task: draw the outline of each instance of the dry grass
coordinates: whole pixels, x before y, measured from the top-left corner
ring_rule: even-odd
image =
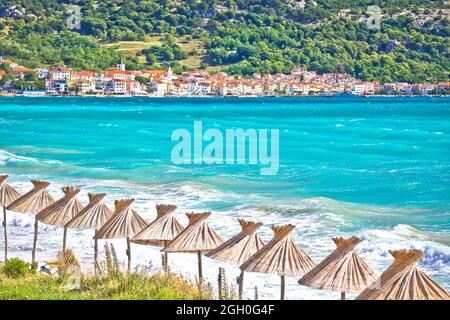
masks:
[[[179,61],[181,65],[183,65],[189,68],[196,69],[200,67],[200,65],[204,60],[206,51],[204,47],[204,41],[197,39],[189,39],[186,37],[179,37],[176,42],[182,49],[188,53],[188,58],[184,60]]]
[[[102,44],[103,47],[112,48],[119,52],[130,53],[135,53],[135,54],[141,50],[149,48],[155,46],[162,46],[162,37],[158,36],[147,36],[144,40],[140,41],[119,41],[111,43]]]
[[[146,63],[145,56],[138,54],[141,50],[156,46],[157,47],[162,46],[164,37],[162,36],[148,36],[142,41],[120,41],[112,43],[103,44],[102,47],[111,48],[128,56],[137,56],[140,63]],[[188,53],[188,58],[183,60],[179,61],[180,64],[189,68],[195,69],[199,68],[202,62],[207,58],[205,54],[206,52],[203,41],[198,39],[192,39],[187,36],[176,38],[176,43],[185,51]]]
[[[119,41],[112,43],[103,44],[102,46],[108,48],[112,48],[117,51],[122,53],[127,56],[137,56],[140,63],[147,63],[144,55],[138,55],[141,50],[150,48],[151,47],[157,47],[162,46],[162,36],[146,36],[144,40],[140,41]]]

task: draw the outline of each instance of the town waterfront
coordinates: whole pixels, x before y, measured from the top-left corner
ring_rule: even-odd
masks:
[[[181,222],[186,223],[183,212],[212,210],[210,222],[225,239],[240,230],[236,218],[245,218],[265,222],[260,232],[266,242],[273,235],[269,227],[275,223],[291,223],[297,225],[293,235],[296,242],[318,262],[335,248],[330,237],[357,235],[364,240],[357,248],[361,256],[379,273],[393,261],[387,250],[397,248],[423,248],[425,257],[419,265],[449,292],[450,282],[450,97],[389,97],[265,98],[122,98],[55,97],[51,98],[0,97],[0,173],[10,175],[9,183],[22,192],[30,188],[29,179],[36,178],[53,182],[49,189],[56,199],[61,196],[60,187],[69,184],[82,188],[80,199],[87,204],[86,192],[107,192],[109,205],[117,198],[136,197],[136,210],[148,220],[155,218],[155,203],[177,204]],[[178,128],[191,129],[196,120],[201,120],[205,128],[280,129],[280,170],[275,176],[260,176],[260,167],[253,165],[176,165],[171,162],[171,133]],[[10,212],[9,217],[10,255],[29,259],[33,235],[33,217]],[[254,286],[258,286],[259,298],[277,298],[279,281],[277,276],[249,274],[246,296],[252,299]],[[38,260],[54,258],[60,247],[62,228],[42,226],[39,236],[42,250],[37,253]],[[69,231],[68,245],[87,266],[91,263],[92,232]],[[298,286],[296,278],[288,278],[286,291],[288,299],[321,298],[335,299],[337,294]],[[159,267],[160,254],[157,248],[133,245],[133,264]],[[189,274],[189,270],[195,270],[196,256],[187,254],[174,254],[170,261],[173,270]],[[220,263],[205,258],[206,279],[214,283]],[[119,257],[125,262],[125,242],[113,241],[119,250]],[[229,280],[233,281],[240,271],[231,267],[226,269]]]

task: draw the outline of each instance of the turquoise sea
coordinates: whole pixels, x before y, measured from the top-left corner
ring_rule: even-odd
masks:
[[[108,192],[108,202],[121,197],[136,197],[136,210],[149,220],[155,216],[154,203],[172,203],[178,205],[181,222],[186,223],[182,212],[212,210],[211,223],[225,239],[240,230],[236,218],[246,218],[265,222],[260,234],[268,241],[272,234],[269,226],[278,223],[291,223],[297,225],[292,237],[317,263],[334,248],[331,237],[357,235],[364,240],[358,247],[359,254],[379,273],[393,261],[387,250],[397,248],[420,248],[426,255],[419,265],[449,291],[450,287],[450,97],[366,97],[282,98],[112,98],[62,97],[44,98],[0,97],[0,173],[10,174],[9,182],[23,192],[30,188],[29,179],[36,178],[52,181],[50,190],[56,199],[61,196],[60,187],[67,184],[82,188],[81,201],[87,202],[86,192]],[[183,128],[193,131],[193,122],[202,120],[204,129],[280,129],[280,167],[277,175],[263,176],[258,165],[175,165],[170,158],[174,143],[170,140],[173,130]],[[10,254],[28,258],[32,240],[32,216],[9,213]],[[62,230],[54,227],[41,226],[39,259],[53,258],[60,246]],[[252,288],[257,284],[262,298],[278,297],[278,278],[256,274],[249,277],[247,296],[252,297]],[[69,231],[69,245],[88,264],[92,256],[92,234],[88,232]],[[287,284],[287,298],[336,298],[338,294],[300,287],[292,277]],[[157,249],[135,245],[134,264],[158,266],[161,260]],[[182,272],[195,271],[195,256],[174,255],[173,266]],[[217,262],[207,261],[208,275],[213,282],[217,275]],[[228,275],[231,279],[238,274],[237,268],[231,268]]]

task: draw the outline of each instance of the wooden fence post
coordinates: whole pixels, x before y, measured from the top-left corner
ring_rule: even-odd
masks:
[[[224,272],[224,268],[220,267],[219,266],[218,283],[218,296],[219,300],[223,300],[223,288]]]

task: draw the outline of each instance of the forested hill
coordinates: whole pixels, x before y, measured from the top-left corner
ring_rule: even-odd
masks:
[[[13,59],[28,67],[34,67],[64,64],[79,69],[98,70],[107,68],[115,64],[119,55],[125,54],[128,68],[163,68],[170,64],[177,71],[191,67],[200,67],[240,74],[287,72],[297,66],[305,66],[320,73],[343,71],[366,80],[422,82],[448,81],[450,66],[449,40],[450,32],[448,15],[450,8],[449,1],[411,0],[370,1],[366,0],[189,0],[107,0],[103,1],[81,0],[77,1],[57,0],[1,0],[0,5],[0,55]],[[369,29],[366,23],[369,5],[377,5],[382,9],[381,29]],[[67,18],[72,14],[67,10],[70,5],[81,6],[81,29],[67,29]],[[125,47],[132,43],[134,48]]]

